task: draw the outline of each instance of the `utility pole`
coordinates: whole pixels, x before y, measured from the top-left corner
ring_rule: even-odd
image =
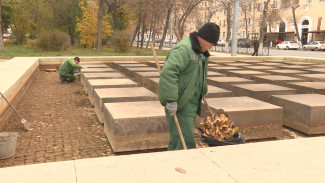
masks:
[[[231,46],[232,44],[231,49],[231,56],[236,56],[237,52],[237,38],[238,26],[238,22],[239,6],[239,0],[235,0],[234,5],[234,13],[233,24],[232,39]]]

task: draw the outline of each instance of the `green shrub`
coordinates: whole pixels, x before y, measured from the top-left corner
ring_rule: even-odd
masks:
[[[124,53],[129,51],[130,47],[130,33],[126,30],[121,30],[123,31],[118,31],[114,32],[113,36],[112,37],[111,44],[114,48],[115,51],[119,53]]]
[[[47,32],[44,32],[40,34],[37,40],[36,44],[38,49],[48,51],[60,51],[64,50],[65,51],[71,46],[70,42],[70,38],[68,34],[63,32],[57,31],[51,31]]]

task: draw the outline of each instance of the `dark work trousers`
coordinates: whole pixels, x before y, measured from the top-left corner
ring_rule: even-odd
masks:
[[[251,55],[254,56],[254,55],[258,56],[258,50],[254,50],[253,54]]]

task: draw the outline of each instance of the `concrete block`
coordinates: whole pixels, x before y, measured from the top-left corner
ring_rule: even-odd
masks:
[[[284,122],[283,120],[284,125],[288,126],[292,128],[307,134],[325,134],[325,96],[318,94],[297,94],[295,95],[279,95],[281,96],[276,95],[272,97],[272,103],[279,106],[283,107],[284,111]]]
[[[221,88],[210,85],[208,85],[208,93],[207,98],[213,98],[226,97],[230,97],[232,96],[232,92]]]
[[[87,69],[83,69],[82,68],[81,73],[94,73],[109,72],[116,72],[114,69],[110,68],[89,68]]]
[[[93,100],[94,93],[94,89],[99,88],[119,88],[132,87],[136,87],[139,85],[133,81],[129,79],[89,79],[85,86],[85,90],[87,91],[88,97],[92,105],[94,102],[94,98]]]
[[[246,140],[257,139],[269,138],[280,137],[282,132],[282,127],[283,109],[280,107],[261,101],[248,97],[226,97],[222,98],[208,98],[207,101],[212,111],[216,111],[218,109],[222,109],[226,111],[231,119],[243,134]],[[208,114],[204,103],[202,103],[202,114],[204,118]]]
[[[134,81],[142,85],[144,85],[144,84],[148,78],[158,78],[160,77],[160,73],[158,72],[135,72],[134,75]]]
[[[252,76],[261,75],[266,75],[270,73],[260,71],[248,70],[232,70],[234,71],[229,71],[227,74],[230,76],[240,77],[242,78],[251,79]]]
[[[276,85],[284,86],[288,86],[288,83],[293,82],[300,82],[305,80],[299,78],[287,76],[279,75],[258,75],[256,76],[252,76],[252,78],[251,79],[256,81],[258,83],[268,83]]]
[[[212,71],[208,71],[207,74],[208,77],[225,77],[226,75],[221,73]]]
[[[294,83],[289,83],[289,86],[298,90],[298,93],[314,93],[325,94],[325,82],[292,82]]]
[[[251,66],[252,66],[252,64],[244,63],[236,62],[234,63],[226,63],[225,65],[229,66],[238,67]]]
[[[109,103],[104,103],[104,113],[105,117],[104,128],[105,133],[112,147],[115,152],[131,151],[140,150],[160,148],[166,148],[168,144],[169,134],[168,126],[166,121],[165,112],[159,101],[143,101],[139,102],[131,102]]]
[[[113,103],[122,102],[143,101],[152,101],[157,100],[157,95],[153,93],[145,88],[141,87],[135,87],[131,88],[102,88],[94,89],[94,100],[95,114],[96,112],[98,118],[101,123],[104,123],[104,116],[102,108],[103,108],[104,103]]]
[[[151,67],[157,68],[156,61],[150,61],[146,62],[147,65]],[[161,68],[163,67],[164,63],[164,61],[158,61],[159,64]]]
[[[80,74],[81,82],[84,86],[85,84],[86,83],[87,83],[89,79],[106,79],[121,78],[125,78],[125,76],[117,72],[106,72],[102,73],[82,73]]]
[[[302,70],[303,69],[304,70],[312,68],[310,66],[302,65],[283,65],[285,66],[280,66],[280,68],[287,69],[293,69]]]
[[[268,70],[277,69],[275,67],[267,66],[258,65],[256,66],[244,66],[245,69],[254,70]]]
[[[298,74],[297,77],[310,81],[320,81],[324,82],[325,80],[325,74]]]
[[[291,88],[285,87],[280,86],[271,84],[265,84],[261,83],[263,84],[244,84],[234,85],[233,88],[233,95],[236,96],[246,96],[260,100],[264,101],[265,102],[270,102],[271,100],[271,96],[274,95],[275,95],[295,94],[296,90]]]
[[[256,65],[260,65],[269,66],[276,67],[285,66],[286,64],[279,63],[275,62],[263,62],[259,63],[256,63]]]
[[[261,60],[237,60],[237,62],[245,63],[249,63],[254,64],[264,62]]]
[[[156,94],[158,95],[159,91],[158,90],[158,86],[160,78],[146,78],[144,81],[144,87]]]
[[[292,61],[286,61],[287,64],[294,65],[315,65],[315,63],[306,62]]]
[[[236,84],[246,84],[255,83],[255,81],[243,78],[235,77],[208,77],[207,80],[207,84],[222,88],[228,90],[232,91],[232,86]]]
[[[235,70],[239,70],[242,68],[236,67],[227,66],[223,66],[221,67],[210,67],[209,66],[208,71],[214,71],[225,74],[228,74],[228,71]]]
[[[310,72],[313,73],[318,74],[319,73],[323,73],[324,74],[325,72],[325,68],[313,68],[311,69],[305,69],[305,70]]]
[[[109,67],[105,64],[101,63],[80,63],[81,66],[84,66],[88,68],[107,68]]]
[[[121,72],[130,78],[134,78],[135,76],[135,72],[154,72],[159,73],[158,69],[156,68],[151,67],[147,66],[145,67],[121,67]]]
[[[277,69],[275,70],[268,70],[265,72],[270,72],[272,74],[276,74],[289,76],[293,76],[293,77],[297,74],[307,74],[310,72],[297,70],[289,69]]]

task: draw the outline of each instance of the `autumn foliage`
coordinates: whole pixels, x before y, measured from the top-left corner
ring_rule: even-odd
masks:
[[[97,15],[98,9],[98,5],[95,3],[91,4],[87,4],[85,0],[82,0],[79,4],[81,8],[83,14],[81,18],[78,18],[77,23],[77,31],[79,32],[80,36],[80,44],[85,45],[89,47],[94,47],[97,42],[97,36],[98,20]],[[109,19],[107,15],[106,14],[103,18],[102,39],[106,39],[107,37],[111,35],[112,30],[108,20]]]

